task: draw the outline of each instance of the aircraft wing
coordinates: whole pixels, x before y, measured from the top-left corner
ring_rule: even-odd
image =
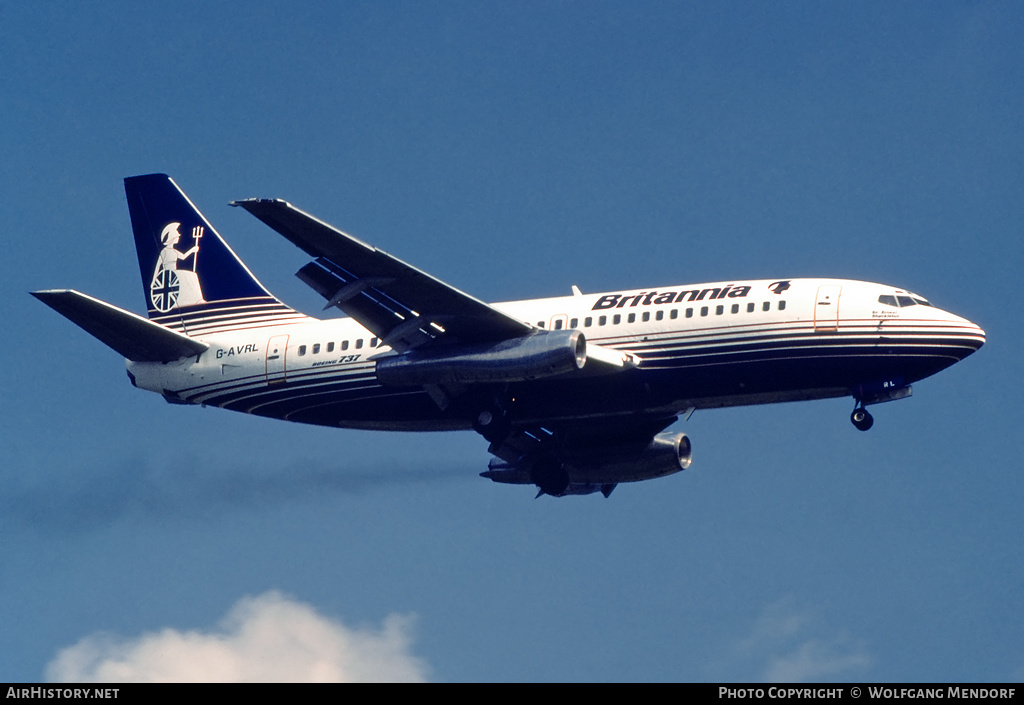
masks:
[[[279,199],[247,199],[231,203],[245,209],[316,259],[301,269],[296,275],[328,300],[325,308],[337,306],[399,353],[435,342],[467,344],[496,342],[531,335],[538,330],[531,325],[518,320],[414,267],[333,227]]]

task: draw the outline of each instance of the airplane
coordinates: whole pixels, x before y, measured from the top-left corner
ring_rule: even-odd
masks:
[[[489,444],[491,461],[482,476],[498,483],[536,485],[538,497],[609,493],[619,484],[667,476],[690,467],[693,447],[686,434],[665,431],[681,417],[702,409],[852,396],[852,424],[864,432],[874,424],[866,406],[909,397],[914,384],[979,350],[986,340],[982,328],[908,291],[883,284],[836,279],[741,280],[585,294],[574,285],[569,296],[488,304],[279,200],[249,199],[234,202],[313,257],[296,275],[346,317],[320,320],[285,305],[264,287],[169,176],[153,174],[125,178],[124,182],[148,313],[145,318],[74,290],[42,290],[31,294],[125,357],[131,384],[160,394],[170,403],[212,406],[290,421],[344,428],[411,431],[476,430]]]

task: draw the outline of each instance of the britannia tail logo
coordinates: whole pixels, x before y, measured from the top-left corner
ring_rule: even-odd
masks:
[[[150,300],[156,310],[165,313],[175,308],[205,303],[197,272],[197,264],[199,253],[199,244],[204,230],[203,226],[197,226],[192,229],[193,246],[187,250],[181,252],[175,247],[182,237],[179,222],[171,222],[164,227],[161,236],[163,247],[159,255],[150,287]],[[192,258],[191,268],[184,261]]]

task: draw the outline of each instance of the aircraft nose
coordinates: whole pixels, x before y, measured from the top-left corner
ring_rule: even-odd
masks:
[[[981,348],[987,340],[985,332],[980,326],[966,319],[961,318],[962,328],[958,337],[970,348],[966,354],[969,354]]]
[[[973,328],[978,342],[978,348],[985,344],[986,340],[987,340],[985,332],[981,327],[976,324],[970,323]]]

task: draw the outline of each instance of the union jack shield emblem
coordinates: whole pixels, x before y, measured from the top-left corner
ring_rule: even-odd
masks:
[[[180,284],[176,271],[168,269],[162,269],[155,274],[151,286],[151,302],[156,310],[162,312],[168,312],[175,306],[180,290]]]

